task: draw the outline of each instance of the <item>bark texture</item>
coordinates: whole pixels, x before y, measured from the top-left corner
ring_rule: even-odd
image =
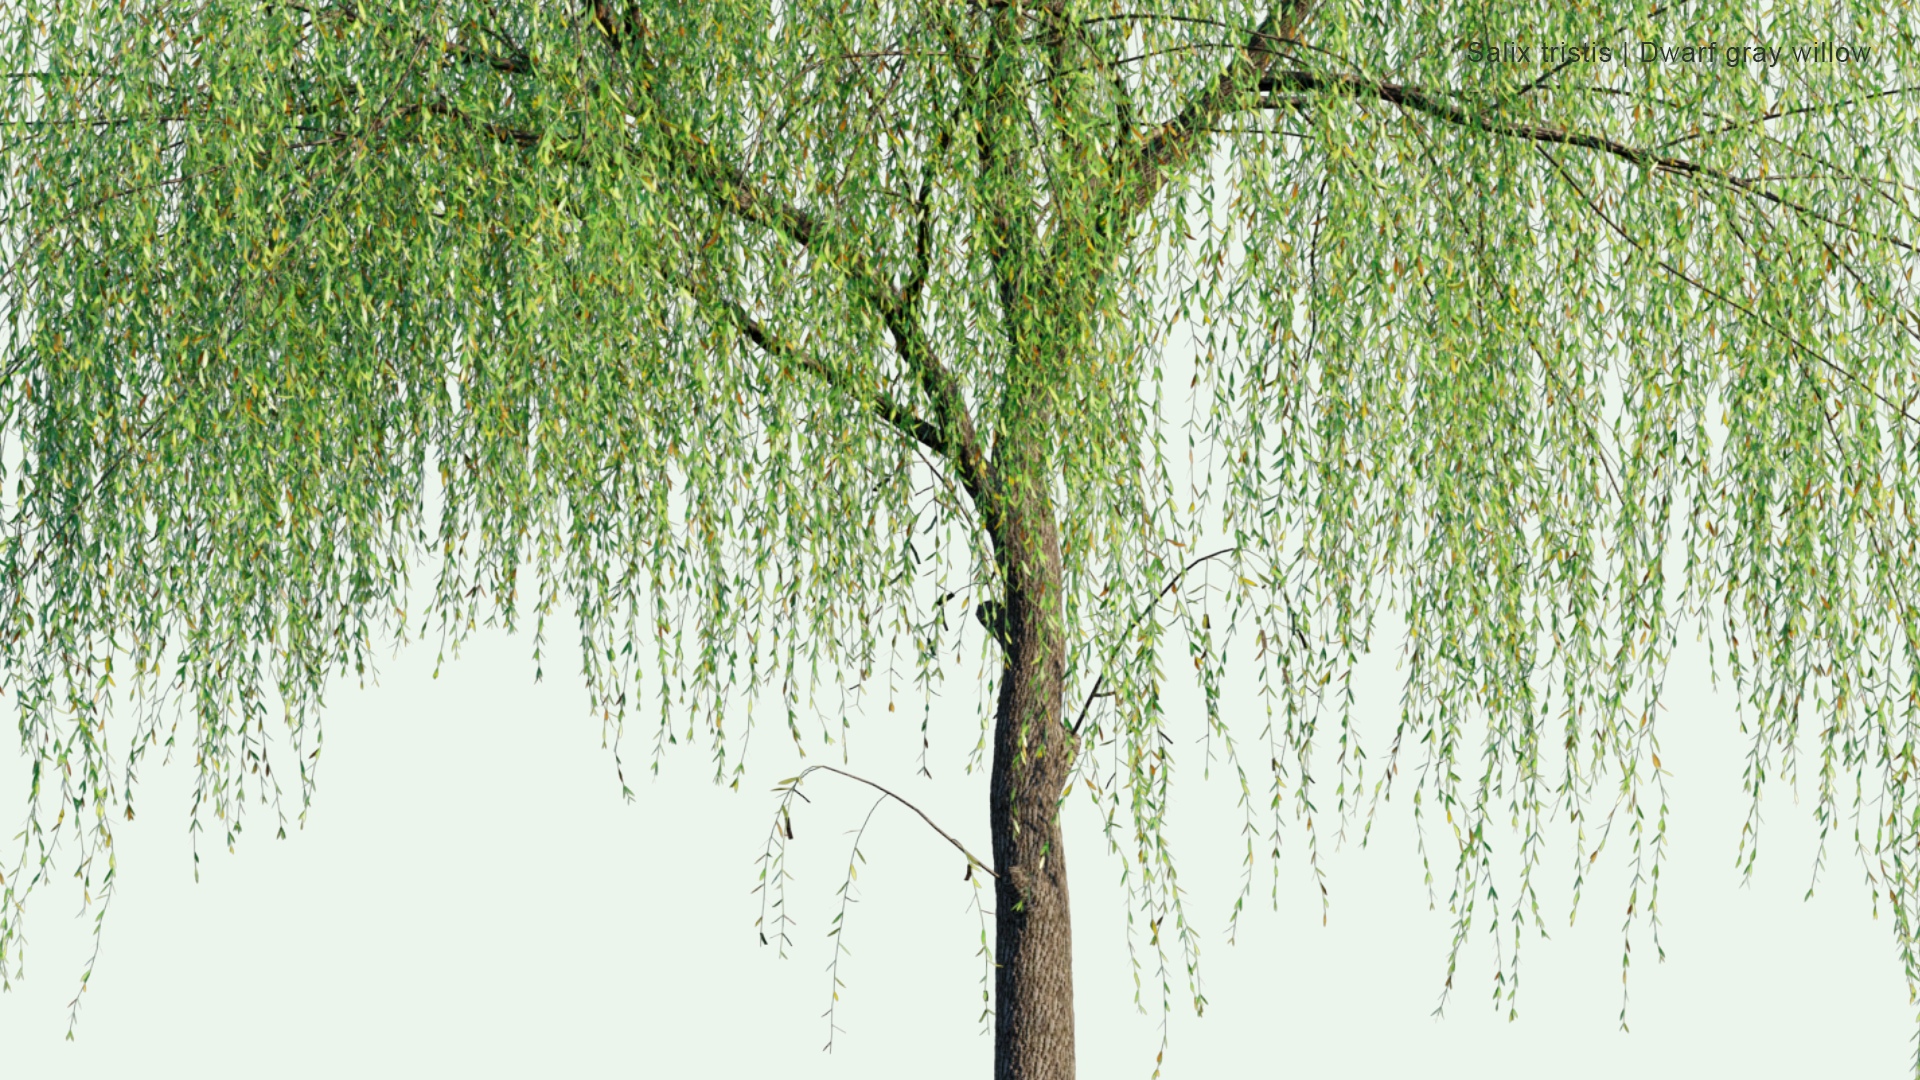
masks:
[[[998,697],[990,789],[993,855],[999,874],[996,886],[995,1080],[1070,1080],[1075,1072],[1073,981],[1068,882],[1059,818],[1060,798],[1074,748],[1062,722],[1065,652],[1061,562],[1056,524],[1043,498],[1014,501],[999,541],[1008,594],[1003,614],[1005,661]]]

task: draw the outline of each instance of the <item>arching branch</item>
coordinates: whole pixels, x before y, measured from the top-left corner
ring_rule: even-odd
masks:
[[[1148,605],[1138,612],[1113,645],[1113,650],[1117,649],[1156,605],[1178,585],[1191,570],[1204,563],[1221,556],[1239,552],[1240,548],[1236,546],[1221,549],[1193,560],[1171,577]],[[1079,716],[1070,728],[1070,734],[1077,738],[1094,700],[1101,696],[1105,678],[1104,669],[1086,700]],[[1111,662],[1112,654],[1110,650],[1107,660]]]
[[[966,857],[970,866],[997,879],[998,875],[993,869],[976,857],[916,806],[881,785],[854,774],[829,765],[814,765],[807,768],[801,773],[777,785],[773,791],[780,794],[797,793],[800,783],[811,773],[818,770],[828,771],[869,786],[911,810]]]

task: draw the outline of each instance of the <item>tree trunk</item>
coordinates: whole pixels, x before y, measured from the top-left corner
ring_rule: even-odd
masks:
[[[996,869],[995,1080],[1071,1080],[1075,1073],[1074,1017],[1069,897],[1059,815],[1063,787],[1073,754],[1072,740],[1062,723],[1065,646],[1061,564],[1057,531],[1051,510],[1043,499],[1031,498],[1006,516],[1006,529],[997,537],[1007,591],[1003,625],[1005,661],[998,697],[990,791],[992,844]]]

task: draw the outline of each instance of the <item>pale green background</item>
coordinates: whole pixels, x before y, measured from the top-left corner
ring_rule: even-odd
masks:
[[[381,666],[378,687],[338,682],[329,697],[320,785],[307,827],[277,842],[270,808],[254,806],[236,856],[224,851],[211,821],[196,886],[187,829],[193,774],[189,727],[170,766],[152,756],[136,793],[137,821],[116,825],[121,886],[73,1043],[65,1019],[92,940],[70,877],[38,893],[29,909],[28,977],[0,999],[0,1076],[227,1077],[755,1076],[982,1080],[991,1075],[991,1036],[981,1034],[980,920],[959,854],[898,805],[875,814],[849,920],[836,1050],[826,1055],[831,924],[855,829],[874,801],[870,789],[816,773],[796,814],[790,901],[800,923],[786,962],[758,943],[754,884],[776,802],[769,788],[802,766],[777,711],[763,708],[739,793],[715,787],[705,744],[673,747],[656,782],[647,772],[657,713],[632,719],[625,754],[637,801],[627,806],[580,681],[570,613],[550,621],[543,683],[535,685],[530,637],[482,629],[434,681],[435,639],[417,640]],[[1552,825],[1536,882],[1551,940],[1525,934],[1519,1021],[1490,1006],[1494,956],[1483,902],[1444,1019],[1434,1019],[1451,933],[1452,834],[1428,818],[1437,906],[1429,909],[1408,803],[1419,749],[1405,750],[1401,794],[1382,808],[1368,849],[1334,847],[1335,726],[1327,721],[1315,756],[1331,919],[1324,927],[1302,828],[1289,811],[1276,915],[1264,836],[1238,945],[1223,937],[1246,851],[1230,772],[1202,780],[1198,700],[1177,638],[1168,655],[1179,773],[1171,827],[1190,914],[1202,936],[1207,1015],[1195,1018],[1177,965],[1168,1080],[1239,1077],[1622,1078],[1910,1076],[1914,1021],[1886,903],[1874,922],[1849,819],[1831,839],[1818,891],[1804,903],[1818,832],[1811,815],[1818,756],[1805,761],[1800,804],[1782,784],[1768,790],[1762,860],[1749,890],[1734,863],[1748,804],[1740,784],[1747,749],[1725,681],[1716,692],[1692,633],[1672,665],[1658,731],[1672,814],[1659,903],[1667,962],[1659,964],[1645,918],[1634,926],[1629,1035],[1619,1032],[1621,935],[1631,854],[1624,825],[1587,879],[1578,925],[1567,927],[1574,850],[1563,814]],[[1161,1035],[1152,953],[1142,953],[1145,1016],[1135,1009],[1118,862],[1082,789],[1065,810],[1074,917],[1079,1077],[1150,1077]],[[899,712],[887,713],[883,689],[854,720],[850,768],[905,795],[979,855],[989,857],[985,774],[963,772],[979,731],[977,626],[933,709],[929,779],[919,778],[920,714],[909,657],[899,663]],[[1375,655],[1355,682],[1368,753],[1383,760],[1399,708],[1399,623],[1383,613]],[[1256,771],[1266,757],[1246,638],[1231,653],[1226,709]],[[1501,949],[1510,948],[1516,835],[1495,818]],[[0,818],[9,837],[24,817],[28,762],[0,755]],[[1193,353],[1176,345],[1166,375],[1170,418],[1183,418]],[[842,763],[806,720],[808,762]],[[283,742],[276,772],[295,775]]]
[[[117,826],[121,885],[76,1038],[66,1043],[66,1010],[91,944],[76,885],[64,879],[34,897],[27,978],[0,1000],[0,1074],[6,1077],[715,1076],[987,1078],[992,1040],[980,1032],[979,922],[960,857],[908,812],[888,805],[874,818],[848,934],[837,1049],[825,1055],[830,926],[854,828],[873,801],[865,788],[817,775],[795,820],[793,908],[802,921],[786,962],[757,942],[755,871],[775,803],[767,788],[798,767],[777,717],[758,729],[740,793],[714,788],[705,748],[682,746],[648,779],[649,722],[633,722],[627,756],[638,802],[626,806],[585,699],[563,616],[550,636],[546,683],[534,685],[529,639],[485,631],[434,682],[432,642],[416,643],[384,665],[377,689],[340,685],[330,697],[320,789],[307,828],[277,843],[270,811],[257,807],[236,857],[208,841],[196,885],[186,829],[192,754],[145,773],[136,822]],[[1221,935],[1245,852],[1230,779],[1201,782],[1190,686],[1174,824],[1184,885],[1203,940],[1208,1013],[1196,1020],[1178,982],[1166,1077],[1895,1077],[1909,1075],[1913,1020],[1885,903],[1875,923],[1848,826],[1832,838],[1819,891],[1804,903],[1816,836],[1810,804],[1774,787],[1754,886],[1743,891],[1734,858],[1747,806],[1740,779],[1746,749],[1728,692],[1708,687],[1702,647],[1675,658],[1660,735],[1673,819],[1659,902],[1668,961],[1658,965],[1646,922],[1635,927],[1630,1036],[1617,1030],[1628,848],[1622,832],[1589,877],[1578,925],[1566,926],[1574,850],[1564,820],[1555,823],[1538,879],[1552,940],[1526,934],[1519,1022],[1488,1006],[1493,957],[1484,917],[1467,946],[1447,1017],[1433,1020],[1450,934],[1451,836],[1430,830],[1439,907],[1429,910],[1405,794],[1383,809],[1370,848],[1334,851],[1331,813],[1321,823],[1332,910],[1324,927],[1299,825],[1289,824],[1276,915],[1263,852],[1237,946]],[[1128,911],[1093,808],[1079,795],[1065,811],[1075,922],[1080,1077],[1148,1077],[1160,1038],[1155,974],[1145,969],[1147,1015],[1136,1012],[1123,934]],[[899,714],[876,699],[856,722],[850,768],[899,790],[979,853],[987,854],[985,776],[961,771],[978,732],[971,652],[934,708],[930,780],[916,778],[920,717],[905,665]],[[1384,755],[1400,692],[1389,654],[1363,681],[1361,711],[1374,754]],[[0,821],[21,819],[28,764],[0,755]],[[1261,728],[1243,649],[1228,707],[1250,744]],[[1503,900],[1510,904],[1515,834],[1494,832]],[[1332,738],[1322,738],[1320,805],[1331,807]],[[840,762],[810,740],[811,760]]]
[[[838,1049],[824,1055],[829,926],[853,828],[872,802],[861,788],[818,774],[796,819],[794,908],[803,922],[788,962],[756,942],[754,868],[774,803],[766,789],[796,770],[779,722],[759,728],[740,794],[712,788],[704,749],[679,747],[656,783],[645,780],[647,727],[636,724],[629,752],[639,800],[625,807],[562,640],[535,686],[526,638],[486,631],[433,682],[431,643],[416,643],[382,668],[380,687],[332,694],[320,790],[308,829],[276,843],[268,815],[254,815],[237,857],[209,844],[195,886],[185,829],[191,762],[151,770],[139,790],[139,820],[118,830],[122,885],[75,1043],[63,1043],[64,1015],[88,945],[75,891],[43,891],[31,910],[30,978],[0,1001],[0,1061],[7,1076],[533,1076],[987,1077],[991,1041],[979,1034],[978,923],[958,855],[897,806],[876,815],[849,929]],[[1288,835],[1279,912],[1251,911],[1236,947],[1221,936],[1239,867],[1231,789],[1219,774],[1203,783],[1190,749],[1174,821],[1184,882],[1205,940],[1206,1017],[1176,1008],[1165,1076],[1694,1077],[1704,1075],[1891,1077],[1905,1074],[1912,1024],[1889,923],[1873,921],[1849,837],[1836,838],[1819,892],[1803,904],[1815,831],[1784,787],[1770,794],[1765,847],[1753,889],[1742,892],[1733,859],[1743,813],[1741,740],[1726,692],[1712,693],[1695,650],[1675,660],[1661,736],[1674,820],[1660,903],[1668,962],[1657,965],[1644,922],[1636,931],[1629,1036],[1616,1031],[1625,848],[1620,835],[1589,882],[1577,927],[1565,928],[1571,848],[1562,822],[1539,875],[1552,939],[1527,938],[1519,1022],[1488,1008],[1492,952],[1477,929],[1445,1019],[1431,1020],[1451,927],[1444,904],[1451,867],[1435,866],[1441,908],[1428,911],[1404,796],[1384,810],[1369,850],[1323,851],[1333,897],[1331,923],[1322,928],[1298,827]],[[1149,1076],[1159,1019],[1133,1012],[1116,867],[1084,797],[1066,810],[1074,901],[1080,1076]],[[901,790],[977,851],[986,851],[984,777],[961,772],[977,730],[970,682],[955,683],[933,716],[932,780],[915,779],[916,711],[872,706],[855,728],[853,768]],[[1382,754],[1398,685],[1388,662],[1367,679],[1363,708]],[[0,807],[17,820],[26,763],[14,757],[0,773]],[[1510,859],[1516,842],[1496,832],[1496,853]]]

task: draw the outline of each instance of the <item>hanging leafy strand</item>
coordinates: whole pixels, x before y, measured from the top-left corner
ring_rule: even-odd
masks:
[[[1453,838],[1455,958],[1476,917],[1514,933],[1494,986],[1512,1010],[1544,821],[1563,808],[1579,824],[1574,885],[1623,821],[1636,870],[1625,913],[1654,917],[1666,819],[1656,735],[1662,677],[1682,621],[1710,625],[1750,709],[1748,793],[1799,770],[1800,724],[1815,724],[1822,831],[1839,827],[1846,772],[1860,856],[1891,907],[1910,980],[1920,979],[1916,489],[1916,23],[1909,6],[1878,0],[1812,7],[1715,3],[1544,12],[1491,3],[1235,4],[695,2],[675,5],[4,1],[4,427],[9,475],[0,574],[5,670],[35,782],[22,849],[0,896],[0,976],[19,963],[23,905],[70,834],[88,895],[113,889],[110,811],[132,816],[134,775],[148,746],[192,746],[197,830],[208,811],[232,846],[248,799],[281,799],[271,760],[295,762],[302,815],[312,795],[327,677],[370,667],[376,637],[409,634],[409,569],[437,555],[429,622],[453,648],[482,617],[514,625],[570,607],[617,763],[626,718],[654,698],[653,768],[671,743],[704,741],[719,781],[737,781],[751,723],[736,703],[778,693],[790,739],[844,745],[846,703],[906,642],[925,696],[944,678],[940,658],[1034,556],[1008,533],[1017,509],[1043,505],[1057,520],[1064,643],[1075,779],[1093,788],[1171,1001],[1167,917],[1197,1006],[1197,947],[1166,836],[1176,745],[1199,736],[1242,788],[1251,894],[1255,836],[1271,838],[1275,896],[1288,790],[1317,868],[1315,740],[1336,737],[1334,815],[1390,797],[1403,749],[1420,748],[1413,816],[1438,808]],[[1372,775],[1352,717],[1352,667],[1371,646],[1383,601],[1406,627],[1401,721]],[[1269,710],[1258,730],[1220,707],[1227,650],[1245,636]],[[1165,653],[1183,638],[1206,701],[1204,722],[1167,713]],[[1200,360],[1184,428],[1164,395],[1166,350],[1190,332]],[[1503,912],[1494,883],[1493,817],[1516,828],[1519,890]],[[110,753],[106,704],[117,681],[140,706],[125,759]],[[279,700],[287,747],[270,754],[269,699]],[[1202,537],[1225,532],[1229,554],[1198,559]]]
[[[1366,651],[1382,598],[1405,620],[1403,714],[1370,790],[1390,792],[1404,746],[1422,746],[1415,819],[1439,803],[1455,843],[1455,958],[1478,910],[1500,924],[1489,823],[1506,816],[1519,837],[1511,959],[1497,967],[1494,998],[1514,1007],[1523,926],[1541,923],[1531,877],[1555,805],[1581,826],[1572,860],[1576,890],[1615,821],[1626,823],[1634,871],[1625,916],[1654,915],[1667,812],[1656,743],[1662,679],[1682,621],[1715,626],[1749,708],[1751,818],[1777,749],[1794,780],[1802,721],[1817,721],[1821,840],[1839,824],[1842,774],[1853,773],[1855,841],[1874,887],[1899,909],[1897,933],[1913,980],[1914,717],[1920,706],[1920,579],[1915,575],[1915,436],[1920,433],[1920,322],[1914,313],[1915,22],[1904,8],[1858,4],[1821,12],[1685,5],[1650,13],[1574,12],[1539,18],[1522,33],[1494,6],[1363,14],[1327,6],[1258,80],[1269,126],[1233,138],[1229,163],[1198,185],[1213,228],[1196,248],[1171,244],[1188,309],[1213,319],[1202,344],[1203,428],[1215,448],[1222,517],[1239,548],[1289,555],[1287,572],[1235,593],[1234,617],[1258,617],[1260,647],[1278,657],[1272,781],[1277,856],[1280,796],[1291,780],[1299,812],[1311,816],[1309,759],[1320,711],[1311,695]],[[1343,693],[1338,699],[1340,815],[1358,807],[1366,772]],[[1300,612],[1335,650],[1323,666],[1286,647]],[[1736,44],[1785,49],[1773,63],[1729,61]],[[1579,61],[1564,45],[1612,49],[1612,63]],[[1565,752],[1557,781],[1542,769],[1553,741]],[[1657,52],[1689,45],[1702,47],[1694,64]],[[1611,764],[1619,781],[1611,799],[1594,800]],[[1475,766],[1468,722],[1487,719]],[[1532,62],[1504,59],[1516,41]]]

